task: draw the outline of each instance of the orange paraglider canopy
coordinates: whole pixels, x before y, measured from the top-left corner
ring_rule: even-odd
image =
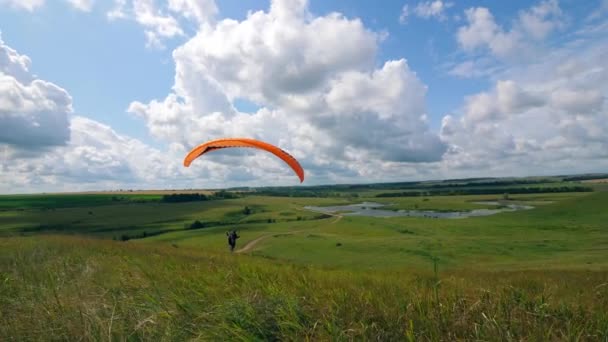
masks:
[[[204,154],[218,149],[242,147],[257,148],[270,152],[281,159],[290,166],[300,179],[302,183],[304,179],[304,172],[298,161],[292,156],[280,148],[265,142],[254,139],[244,138],[224,138],[206,142],[192,149],[186,156],[183,165],[188,168],[192,161]]]

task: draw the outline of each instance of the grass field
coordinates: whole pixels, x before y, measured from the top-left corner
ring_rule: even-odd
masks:
[[[165,245],[147,245],[77,238],[40,236],[24,238],[7,238],[0,240],[0,276],[0,335],[17,340],[41,339],[84,340],[122,339],[169,340],[199,339],[204,340],[438,340],[601,340],[608,337],[608,272],[581,270],[556,271],[544,270],[527,271],[439,272],[436,277],[432,272],[396,272],[329,270],[297,266],[289,263],[263,260],[242,255],[231,255]]]
[[[608,193],[516,195],[512,200],[537,205],[533,210],[497,214],[492,216],[461,219],[436,219],[405,217],[391,218],[353,217],[346,216],[338,220],[332,217],[324,220],[249,224],[237,226],[242,237],[238,242],[242,245],[261,237],[266,237],[250,252],[254,255],[308,265],[355,269],[429,269],[437,257],[442,268],[457,269],[487,269],[510,270],[537,268],[568,268],[601,269],[608,265],[608,236],[605,229],[608,213],[602,209],[608,201]],[[207,229],[182,231],[154,236],[141,242],[158,241],[216,251],[225,250],[225,226]],[[489,195],[481,196],[461,196],[433,197],[429,202],[416,198],[396,198],[398,207],[411,207],[412,203],[419,203],[418,209],[466,209],[486,207],[472,202],[497,198]]]
[[[388,204],[390,209],[459,211],[493,207],[476,202],[502,199],[501,195],[374,198],[378,190],[368,189],[351,196],[306,198],[248,195],[240,198],[178,203],[162,203],[158,194],[112,195],[56,195],[0,196],[0,336],[13,340],[47,339],[252,340],[605,340],[608,334],[608,192],[560,193],[509,195],[510,202],[532,205],[534,209],[461,219],[440,219],[405,217],[383,218],[318,214],[304,209],[307,205],[322,206],[374,201]],[[225,230],[239,229],[237,253],[228,253]],[[203,228],[188,229],[194,220],[202,222]]]

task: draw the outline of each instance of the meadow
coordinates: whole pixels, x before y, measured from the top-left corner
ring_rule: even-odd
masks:
[[[322,214],[304,209],[305,205],[325,206],[372,201],[390,205],[389,209],[459,211],[493,207],[478,201],[505,201],[504,194],[376,198],[376,194],[400,189],[338,187],[314,197],[265,195],[253,192],[239,194],[238,198],[165,204],[159,194],[128,194],[22,195],[0,196],[0,336],[4,340],[74,339],[99,340],[411,340],[608,340],[608,191],[511,194],[506,202],[533,205],[534,209],[459,219],[400,217],[385,218]],[[229,253],[225,231],[237,228],[240,236],[235,253]]]

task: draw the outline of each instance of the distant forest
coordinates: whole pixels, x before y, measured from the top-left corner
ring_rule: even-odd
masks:
[[[174,203],[182,202],[203,201],[212,200],[237,198],[240,196],[234,193],[223,190],[215,193],[211,195],[207,195],[198,193],[185,193],[177,194],[163,195],[161,202]]]
[[[439,196],[462,195],[502,194],[520,194],[543,193],[579,192],[590,192],[594,190],[590,187],[576,186],[563,186],[559,187],[531,187],[509,188],[490,188],[456,189],[435,190],[425,191],[410,191],[404,192],[382,193],[375,196],[377,197],[405,197],[428,196]]]

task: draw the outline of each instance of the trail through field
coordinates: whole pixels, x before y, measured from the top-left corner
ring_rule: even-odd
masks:
[[[236,249],[236,253],[244,253],[250,251],[261,241],[269,237],[273,236],[292,235],[298,233],[309,231],[314,229],[309,229],[305,230],[292,231],[281,233],[276,233],[263,235],[255,239],[250,241],[247,243],[241,248],[237,250]]]
[[[335,220],[331,222],[331,224],[335,224],[336,223],[342,219],[343,215],[338,214],[334,213],[318,211],[305,208],[294,208],[297,210],[306,211],[304,210],[309,211],[317,213],[321,213],[327,215],[332,216],[336,218]]]
[[[335,220],[330,223],[333,224],[334,224],[341,220],[343,217],[342,215],[336,214],[331,214],[329,215],[333,216],[337,218]]]
[[[243,253],[251,251],[259,242],[269,237],[274,236],[291,235],[299,233],[311,231],[316,229],[309,229],[303,230],[291,231],[280,233],[276,233],[263,235],[255,239],[248,242],[241,248],[235,251],[237,253]],[[330,224],[334,224],[341,220],[343,216],[339,214],[327,213],[323,213],[335,217],[335,219]],[[297,210],[307,210],[305,209],[297,208]],[[317,211],[309,210],[315,212]]]

